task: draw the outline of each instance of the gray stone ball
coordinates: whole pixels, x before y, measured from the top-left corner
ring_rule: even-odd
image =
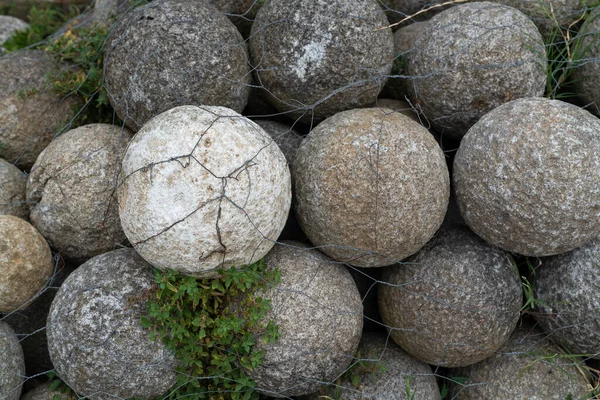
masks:
[[[579,97],[589,111],[600,117],[600,8],[597,8],[588,16],[586,21],[579,31],[579,37],[581,48],[586,49],[582,60],[576,62],[572,74],[572,79],[577,93]]]
[[[570,252],[544,259],[541,268],[537,269],[535,281],[535,297],[537,301],[538,312],[534,314],[540,326],[549,336],[553,341],[575,354],[586,354],[593,358],[600,359],[600,294],[598,290],[600,279],[597,273],[600,262],[600,237],[596,237],[585,245]]]
[[[52,274],[54,267],[51,250],[46,241],[42,236],[32,225],[20,218],[10,215],[0,215],[0,259],[0,313],[6,313],[25,308],[29,305],[36,295],[44,286]]]
[[[273,139],[255,123],[227,108],[207,106],[180,106],[159,115],[147,123],[132,140],[123,161],[122,180],[118,189],[119,211],[122,227],[130,242],[142,257],[160,270],[170,268],[186,274],[201,277],[213,277],[218,275],[217,269],[250,264],[259,260],[272,248],[284,227],[289,212],[291,200],[291,178],[285,157]]]
[[[419,116],[415,109],[412,107],[406,101],[394,99],[380,98],[376,102],[372,107],[382,108],[392,110],[393,112],[397,112],[407,116],[416,122],[421,123]]]
[[[441,3],[445,3],[447,0],[378,0],[386,14],[388,19],[391,24],[399,24],[394,27],[400,27],[400,29],[415,21],[418,22],[428,19],[446,9],[451,5],[446,5],[442,6]]]
[[[77,96],[60,97],[54,93],[45,76],[56,68],[48,56],[41,50],[24,50],[0,57],[0,128],[0,143],[4,144],[2,151],[2,157],[23,170],[28,170],[34,163],[40,153],[49,144],[56,132],[72,119],[75,113],[75,108],[80,104],[80,100]]]
[[[26,30],[30,26],[27,22],[15,17],[7,15],[0,15],[0,55],[4,54],[6,51],[3,45],[14,34],[18,31]]]
[[[246,46],[241,34],[230,21],[207,1],[181,0],[164,0],[133,9],[118,24],[111,33],[105,54],[105,84],[110,102],[117,114],[132,130],[136,131],[151,118],[171,108],[182,105],[211,105],[229,107],[240,113],[246,105],[250,89],[249,85],[251,77]]]
[[[457,400],[505,399],[540,399],[549,400],[584,399],[591,389],[581,371],[585,368],[582,358],[567,354],[561,348],[551,343],[546,335],[526,325],[515,330],[507,342],[494,354],[482,362],[463,368],[451,369],[450,375],[465,378],[467,382],[460,384],[448,381],[450,388],[450,398]]]
[[[77,400],[77,396],[73,392],[65,393],[59,389],[50,389],[50,383],[48,382],[40,385],[34,389],[30,390],[21,397],[20,400],[54,400],[54,396],[60,396],[60,400]]]
[[[271,310],[264,316],[267,321],[273,320],[279,328],[279,339],[273,343],[266,344],[261,340],[257,340],[256,351],[264,351],[263,364],[247,374],[256,382],[256,389],[261,393],[274,397],[286,397],[310,394],[318,390],[322,382],[332,381],[339,377],[352,362],[360,340],[363,324],[363,308],[358,290],[350,274],[343,265],[336,263],[317,250],[297,242],[283,242],[271,250],[264,259],[267,270],[279,269],[282,281],[260,296],[271,301]]]
[[[270,135],[281,150],[285,156],[291,170],[292,170],[297,151],[304,137],[298,133],[293,127],[279,122],[268,120],[257,119],[253,121],[262,128]]]
[[[30,217],[32,223],[48,241],[51,247],[67,259],[77,263],[82,263],[94,256],[114,249],[127,240],[120,223],[115,192],[122,160],[132,135],[129,131],[118,126],[103,124],[90,124],[69,131],[52,141],[40,155],[32,168],[27,181],[27,202],[31,209]]]
[[[411,89],[408,94],[414,104],[418,104],[433,126],[441,133],[460,140],[471,126],[486,113],[502,104],[514,99],[525,97],[543,96],[546,83],[546,56],[544,42],[537,28],[527,16],[514,8],[488,2],[474,2],[451,7],[429,20],[429,25],[415,42],[417,50],[409,54],[407,68],[408,75],[413,76]]]
[[[293,172],[298,222],[312,243],[335,260],[361,267],[379,267],[393,264],[417,252],[433,235],[443,221],[449,197],[449,178],[444,154],[432,136],[425,128],[406,116],[388,109],[370,108],[341,112],[320,123],[303,141],[297,154]]]
[[[22,348],[16,335],[12,328],[7,323],[0,320],[0,400],[19,400],[25,376],[25,365]]]
[[[462,215],[471,229],[488,242],[509,251],[529,256],[549,256],[569,251],[592,239],[600,230],[599,210],[600,201],[600,120],[581,108],[561,101],[542,98],[526,98],[512,101],[491,111],[469,130],[462,142],[454,160],[453,177],[457,201]]]
[[[29,208],[26,202],[26,185],[27,177],[23,172],[11,163],[5,160],[0,158],[0,214],[14,215],[25,220],[29,220]]]
[[[522,291],[518,271],[507,253],[486,243],[464,226],[443,227],[434,238],[418,253],[404,263],[385,268],[381,281],[386,282],[379,287],[379,307],[383,322],[388,328],[391,337],[397,344],[414,357],[430,364],[448,367],[464,366],[478,362],[494,354],[510,336],[518,321],[522,304]]]
[[[48,348],[57,375],[78,394],[93,400],[124,398],[152,399],[165,393],[176,381],[176,360],[160,340],[150,341],[149,332],[141,326],[140,317],[147,314],[147,305],[144,297],[151,289],[155,279],[152,268],[131,249],[120,249],[97,256],[78,267],[63,283],[52,303],[47,323]]]
[[[293,118],[299,118],[308,123],[322,120],[340,111],[364,107],[373,103],[384,84],[393,60],[393,41],[391,29],[378,29],[387,26],[386,18],[375,0],[340,0],[333,2],[329,0],[271,0],[261,7],[252,28],[249,45],[253,63],[259,84],[265,87],[271,95],[270,100],[277,109]]]

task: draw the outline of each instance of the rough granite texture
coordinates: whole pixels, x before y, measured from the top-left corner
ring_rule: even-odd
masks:
[[[319,389],[320,383],[336,380],[351,364],[360,341],[363,323],[363,308],[358,290],[351,276],[344,266],[334,262],[318,251],[298,242],[285,242],[273,248],[264,259],[268,271],[277,267],[281,273],[281,282],[260,296],[271,301],[271,309],[264,319],[273,321],[279,328],[279,338],[275,343],[266,344],[261,340],[257,340],[256,351],[264,351],[263,364],[247,374],[256,381],[257,391],[275,397],[285,397],[309,394]]]
[[[296,132],[293,127],[279,122],[268,120],[262,120],[258,119],[253,121],[262,128],[270,135],[281,150],[285,156],[291,170],[292,169],[296,154],[303,139],[303,136]]]
[[[149,121],[132,140],[123,161],[122,182],[118,189],[119,213],[123,229],[129,240],[142,257],[157,268],[163,269],[170,268],[189,275],[207,277],[217,276],[216,269],[248,264],[258,261],[271,249],[285,225],[291,202],[291,179],[285,156],[270,136],[255,123],[231,110],[221,107],[182,106],[170,110]]]
[[[393,99],[377,99],[377,100],[373,107],[378,108],[385,108],[402,114],[407,116],[416,122],[422,123],[419,119],[419,115],[415,111],[406,101]]]
[[[0,143],[4,144],[2,151],[2,157],[23,170],[28,170],[34,163],[38,155],[51,141],[56,131],[73,117],[75,108],[79,103],[80,99],[75,96],[70,96],[62,99],[52,92],[44,75],[55,69],[51,60],[40,50],[25,50],[9,54],[0,58]]]
[[[293,171],[296,202],[296,215],[303,230],[314,245],[334,259],[361,267],[379,267],[393,264],[415,253],[430,239],[441,224],[445,214],[449,196],[449,179],[444,154],[430,133],[423,127],[406,116],[387,109],[370,108],[341,112],[319,124],[303,141],[297,155]]]
[[[404,22],[396,26],[396,27],[400,26],[400,29],[413,21],[422,21],[428,19],[449,7],[449,5],[441,6],[438,5],[447,1],[445,0],[378,0],[386,14],[389,22],[393,24],[398,23],[408,17],[413,17]],[[422,11],[429,8],[429,10],[425,12]]]
[[[95,0],[93,4],[94,6],[92,16],[93,21],[97,23],[112,24],[116,18],[118,18],[120,14],[127,12],[131,5],[130,0]]]
[[[92,400],[127,398],[151,399],[163,394],[176,382],[175,359],[159,339],[151,342],[148,331],[141,326],[140,317],[147,313],[146,301],[155,278],[150,266],[131,249],[120,249],[94,257],[79,267],[66,278],[53,301],[47,321],[48,348],[56,372],[75,392]]]
[[[455,157],[453,175],[457,201],[466,223],[483,239],[506,250],[529,256],[547,256],[562,253],[583,245],[600,231],[600,120],[588,112],[568,103],[542,98],[518,99],[495,109],[483,117],[465,136]]]
[[[22,350],[17,337],[13,329],[6,322],[0,321],[0,400],[19,400],[25,375],[25,364]]]
[[[552,37],[550,36],[557,33],[553,32],[559,27],[565,30],[569,28],[570,25],[578,20],[590,6],[585,6],[578,0],[489,0],[495,3],[498,3],[513,7],[519,10],[529,17],[538,28],[542,35],[546,37]],[[559,33],[558,40],[563,40]]]
[[[389,284],[379,286],[379,307],[383,322],[387,325],[393,340],[413,357],[430,364],[451,367],[464,366],[478,362],[490,356],[502,346],[514,329],[518,321],[522,304],[522,290],[518,273],[511,260],[505,252],[486,243],[464,226],[443,227],[434,238],[418,253],[404,264],[395,265],[385,269],[381,280]]]
[[[418,104],[436,129],[441,133],[459,140],[476,121],[489,111],[513,99],[543,95],[546,83],[546,59],[544,42],[537,28],[527,16],[514,8],[488,2],[476,2],[458,5],[446,10],[429,20],[429,25],[415,42],[416,51],[409,53],[407,69],[408,75],[416,77],[412,81],[413,88],[408,93],[414,105]]]
[[[460,400],[505,399],[532,399],[549,400],[584,399],[591,389],[587,388],[586,379],[582,373],[586,368],[581,358],[573,356],[566,357],[564,351],[549,341],[546,335],[527,325],[515,330],[507,342],[494,355],[483,361],[465,368],[458,368],[450,371],[451,376],[468,378],[465,384],[453,384],[451,380],[446,381],[451,390],[451,399]]]
[[[48,241],[51,247],[67,259],[77,263],[82,263],[94,256],[116,248],[127,239],[121,228],[115,192],[122,159],[132,135],[129,131],[120,127],[106,124],[90,124],[72,130],[54,139],[40,155],[32,168],[27,181],[27,202],[31,209],[31,222]]]
[[[271,93],[270,100],[276,108],[293,118],[299,118],[308,123],[326,118],[340,111],[367,106],[374,102],[390,71],[393,58],[393,41],[391,29],[378,29],[387,25],[387,21],[376,0],[271,0],[261,7],[253,24],[249,43],[252,60],[261,84]]]
[[[60,400],[77,400],[77,396],[73,392],[65,393],[58,389],[50,390],[50,383],[44,383],[34,389],[29,391],[22,396],[20,400],[53,400],[56,395],[60,396]]]
[[[579,34],[581,38],[581,45],[583,49],[586,49],[580,64],[576,64],[577,68],[573,69],[572,77],[577,93],[586,106],[586,109],[600,117],[600,8],[598,8],[589,15]]]
[[[211,105],[228,107],[240,112],[245,108],[249,96],[250,70],[245,42],[236,27],[221,13],[206,1],[184,0],[165,0],[134,9],[120,21],[110,35],[105,57],[105,82],[110,102],[119,116],[133,131],[137,131],[149,119],[171,108],[182,105]]]
[[[567,253],[544,259],[541,268],[537,269],[535,283],[535,297],[538,301],[538,313],[533,313],[539,325],[549,336],[553,341],[576,354],[587,354],[594,358],[600,359],[600,293],[597,289],[600,285],[600,278],[598,272],[600,265],[600,237],[596,237],[582,247]]]
[[[16,216],[25,220],[29,219],[29,208],[25,200],[26,184],[27,178],[25,174],[11,163],[5,160],[0,158],[0,214],[7,214]]]
[[[15,32],[27,29],[30,25],[28,23],[18,18],[12,16],[6,15],[0,15],[0,55],[3,55],[6,51],[3,45]]]
[[[51,250],[46,241],[42,236],[32,225],[20,218],[10,215],[0,215],[0,268],[0,313],[6,313],[27,307],[36,294],[42,289],[52,274],[54,267]]]

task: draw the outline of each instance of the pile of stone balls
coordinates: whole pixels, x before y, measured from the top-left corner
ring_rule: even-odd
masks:
[[[600,358],[600,153],[600,8],[581,11],[579,4],[554,6],[550,0],[526,6],[505,1],[458,4],[419,14],[419,23],[405,17],[423,8],[422,1],[328,0],[211,1],[163,0],[134,8],[127,2],[97,2],[93,20],[110,28],[104,56],[105,88],[119,124],[90,123],[58,134],[87,100],[76,93],[59,99],[44,76],[54,69],[78,67],[54,59],[42,50],[17,51],[0,57],[0,298],[0,399],[29,399],[49,399],[57,393],[37,378],[52,369],[76,394],[91,399],[162,398],[178,380],[177,361],[160,341],[152,341],[139,320],[147,311],[144,294],[154,285],[153,267],[205,279],[218,278],[220,269],[251,264],[263,259],[268,270],[279,269],[282,279],[260,295],[273,305],[265,319],[278,324],[280,336],[276,343],[257,343],[264,356],[262,365],[246,373],[256,382],[256,391],[268,398],[441,399],[444,392],[457,399],[583,398],[594,384],[585,362]],[[574,67],[579,104],[543,98],[548,82],[545,6],[555,11],[555,23],[564,27],[583,20],[578,35],[588,52]],[[23,28],[22,22],[0,18],[0,33]],[[515,259],[528,261],[536,273],[525,281]],[[394,34],[389,21],[399,21]]]

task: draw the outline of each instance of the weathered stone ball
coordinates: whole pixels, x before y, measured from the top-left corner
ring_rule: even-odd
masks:
[[[506,399],[540,399],[549,400],[584,399],[590,392],[584,372],[585,368],[582,358],[572,355],[568,355],[559,347],[551,343],[546,335],[526,325],[515,330],[507,342],[494,354],[485,360],[467,367],[450,370],[451,376],[466,378],[465,382],[460,384],[447,380],[450,389],[450,398],[458,400]]]
[[[281,150],[285,156],[289,166],[292,170],[295,158],[303,138],[293,127],[276,121],[258,119],[253,121],[262,128],[270,135]]]
[[[572,74],[572,78],[577,94],[588,110],[598,116],[600,116],[600,20],[600,8],[597,8],[589,14],[586,21],[579,32],[580,48],[585,50],[581,60],[576,61]]]
[[[531,19],[544,37],[550,39],[554,34],[558,40],[564,40],[561,34],[555,31],[559,28],[563,30],[574,29],[577,21],[582,17],[587,8],[578,0],[491,0],[492,2],[502,4],[513,7],[521,11]]]
[[[47,382],[40,385],[34,389],[29,391],[22,396],[20,400],[55,400],[55,396],[59,396],[60,400],[77,400],[77,396],[72,392],[65,393],[65,392],[59,389],[50,389],[51,382]]]
[[[408,75],[413,76],[411,89],[408,94],[414,104],[418,104],[433,126],[443,134],[460,140],[470,127],[486,113],[502,104],[514,99],[525,97],[542,96],[546,86],[546,58],[544,42],[537,28],[527,16],[514,8],[488,2],[475,2],[451,7],[429,20],[428,26],[415,42],[416,51],[410,53],[407,66]]]
[[[6,50],[3,45],[6,41],[10,39],[12,35],[19,31],[25,30],[29,27],[28,23],[18,18],[12,16],[6,15],[0,15],[0,55],[5,54]]]
[[[54,267],[51,251],[46,241],[42,236],[32,225],[20,218],[10,215],[0,215],[0,259],[0,312],[7,313],[27,307],[37,294],[44,286],[52,274]]]
[[[446,1],[442,0],[378,0],[386,14],[390,23],[397,24],[396,27],[400,26],[401,29],[414,21],[422,21],[428,19],[449,7],[449,5],[440,5]]]
[[[121,249],[97,256],[78,267],[63,283],[52,303],[47,323],[48,348],[57,375],[78,394],[92,400],[122,398],[152,399],[163,394],[176,382],[176,360],[160,340],[150,340],[148,331],[141,326],[140,318],[147,313],[145,294],[149,294],[155,279],[151,267],[131,249]]]
[[[336,263],[318,251],[298,242],[284,242],[271,250],[264,259],[267,270],[280,269],[281,281],[260,297],[271,301],[271,309],[264,318],[272,320],[279,328],[279,338],[273,343],[266,344],[259,339],[254,349],[264,352],[262,365],[247,373],[256,383],[256,388],[259,392],[276,397],[285,397],[309,394],[318,390],[321,383],[332,381],[342,374],[352,362],[361,337],[363,319],[363,308],[360,295],[350,274],[343,265]]]
[[[226,17],[207,1],[181,0],[165,0],[134,9],[123,18],[111,33],[105,54],[105,83],[110,102],[117,114],[132,130],[136,131],[151,118],[171,108],[182,105],[211,105],[228,107],[240,112],[245,108],[249,94],[250,70],[245,42],[237,29]]]
[[[394,112],[398,112],[402,114],[407,116],[416,122],[421,123],[419,116],[416,110],[412,107],[407,102],[402,100],[392,99],[382,98],[384,99],[377,99],[377,100],[373,107],[381,108],[385,108],[393,111]]]
[[[449,176],[443,152],[430,133],[422,126],[406,116],[387,109],[371,108],[341,112],[320,123],[303,141],[298,151],[293,173],[297,205],[296,212],[299,223],[312,243],[335,260],[361,267],[379,267],[393,264],[417,252],[433,235],[443,221],[449,196]]]
[[[545,331],[554,342],[576,354],[586,354],[594,358],[600,359],[600,294],[598,290],[600,282],[597,272],[600,262],[600,237],[596,237],[585,245],[570,252],[544,259],[541,267],[536,271],[535,286],[535,297],[538,310],[534,315],[541,329]]]
[[[106,124],[90,124],[69,131],[52,141],[40,155],[32,168],[27,181],[27,201],[31,209],[30,217],[32,223],[48,241],[51,247],[67,259],[81,263],[94,256],[114,249],[126,240],[120,223],[115,192],[122,160],[132,134],[127,130],[120,127]]]
[[[26,184],[27,178],[25,174],[11,163],[5,160],[0,158],[0,214],[7,214],[16,216],[25,220],[29,219],[29,208],[26,202]]]
[[[62,98],[55,94],[45,75],[56,71],[56,67],[47,55],[42,50],[26,50],[12,53],[0,58],[0,127],[0,142],[4,145],[2,149],[2,157],[22,169],[27,170],[32,166],[40,153],[50,142],[57,131],[72,119],[75,113],[74,109],[79,103],[79,99],[75,95]]]
[[[277,109],[293,118],[299,118],[308,123],[326,118],[340,111],[368,106],[374,102],[390,71],[393,58],[393,41],[391,29],[380,29],[388,24],[376,0],[340,0],[335,2],[320,0],[271,0],[260,8],[253,25],[249,42],[251,55],[259,83],[267,89],[271,95],[270,100]]]
[[[221,107],[180,106],[159,115],[147,123],[132,140],[123,161],[122,180],[118,189],[119,213],[123,229],[129,240],[141,256],[157,268],[164,269],[170,268],[189,275],[206,277],[217,276],[216,269],[249,264],[258,261],[271,249],[285,225],[291,202],[291,178],[285,157],[273,139],[255,123],[231,110]]]
[[[21,394],[23,382],[26,375],[25,370],[25,364],[22,350],[18,338],[12,328],[7,323],[0,320],[0,390],[0,399],[5,400],[19,400]]]
[[[509,251],[529,256],[547,256],[562,253],[583,245],[600,231],[600,140],[600,120],[581,108],[561,101],[542,98],[529,98],[512,101],[490,112],[471,128],[463,140],[455,157],[453,173],[457,201],[462,215],[471,229],[488,242]]]
[[[518,273],[507,253],[486,243],[464,226],[445,227],[418,253],[405,263],[388,267],[381,278],[386,284],[379,286],[379,307],[383,322],[388,326],[391,338],[401,347],[415,358],[430,364],[451,367],[464,366],[478,362],[490,356],[502,346],[516,327],[522,304],[522,290]]]

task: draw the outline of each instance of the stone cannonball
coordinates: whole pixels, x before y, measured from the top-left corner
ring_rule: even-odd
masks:
[[[122,180],[118,189],[119,213],[123,229],[130,242],[144,259],[159,269],[170,268],[189,275],[206,277],[217,276],[217,269],[250,264],[260,260],[272,247],[283,229],[289,212],[291,200],[291,178],[285,157],[271,137],[255,123],[231,110],[221,107],[180,106],[159,115],[147,123],[132,140],[123,161]]]
[[[268,120],[262,120],[258,119],[253,121],[262,128],[270,135],[281,150],[285,156],[289,166],[292,170],[296,154],[303,139],[303,136],[296,132],[293,127],[279,122]]]
[[[134,9],[123,18],[111,33],[105,55],[105,83],[110,102],[117,114],[133,131],[137,131],[149,119],[171,108],[182,105],[211,105],[229,107],[240,113],[248,101],[251,75],[245,42],[236,27],[221,13],[207,1],[182,0],[164,0]]]
[[[455,139],[461,139],[470,127],[486,113],[502,104],[514,99],[525,97],[542,96],[546,86],[546,58],[544,42],[537,28],[527,16],[514,8],[488,2],[477,2],[454,6],[433,17],[424,31],[415,42],[416,50],[408,55],[407,73],[414,78],[408,94],[414,104],[418,104],[424,114],[438,131]]]
[[[72,392],[66,393],[59,389],[50,389],[51,383],[49,382],[40,385],[34,389],[30,390],[22,396],[20,400],[54,400],[56,395],[60,396],[60,400],[77,400],[77,396]]]
[[[507,253],[484,242],[465,226],[445,227],[418,253],[404,264],[394,265],[385,270],[381,280],[387,283],[379,287],[379,307],[383,322],[388,327],[391,337],[397,344],[414,357],[429,364],[451,367],[464,366],[478,362],[490,356],[502,346],[514,329],[518,321],[522,304],[522,290],[518,273]]]
[[[52,303],[47,322],[48,349],[57,375],[78,394],[92,400],[123,398],[153,399],[166,392],[176,381],[176,360],[160,340],[152,341],[149,337],[149,331],[142,327],[140,318],[147,313],[146,294],[150,292],[155,279],[151,267],[131,249],[120,249],[97,256],[78,267],[63,283]]]
[[[260,297],[271,301],[271,309],[264,318],[279,326],[279,339],[273,343],[266,344],[261,340],[257,340],[256,351],[264,351],[263,364],[247,374],[256,382],[256,389],[263,394],[276,397],[285,397],[309,394],[318,390],[321,383],[334,380],[344,372],[352,362],[360,341],[363,324],[363,308],[358,290],[350,274],[343,265],[336,263],[318,251],[298,242],[285,242],[273,248],[264,259],[267,270],[280,269],[281,281]]]
[[[577,94],[588,110],[598,116],[600,116],[600,7],[594,10],[587,18],[579,33],[580,46],[586,52],[581,55],[582,59],[575,63],[576,68],[573,69],[572,78]]]
[[[0,259],[0,312],[8,313],[18,309],[27,307],[37,294],[44,286],[53,273],[54,265],[50,248],[40,233],[29,223],[17,217],[10,215],[0,215]]]
[[[27,178],[25,174],[11,163],[3,159],[0,159],[0,214],[7,214],[16,216],[25,220],[29,219],[29,208],[26,202],[26,184]]]
[[[463,140],[455,157],[453,173],[457,201],[462,215],[471,229],[488,242],[509,251],[529,256],[547,256],[562,253],[581,246],[595,236],[600,230],[600,120],[581,108],[564,102],[542,98],[517,99],[493,110],[472,127]]]
[[[253,25],[249,42],[251,56],[259,82],[271,95],[270,100],[277,109],[293,118],[299,118],[308,123],[326,118],[340,111],[368,106],[374,102],[390,71],[394,55],[392,29],[379,29],[387,25],[387,21],[376,1],[370,0],[272,0],[261,6]]]
[[[313,244],[335,260],[361,267],[379,267],[393,264],[417,252],[433,235],[443,221],[449,197],[449,176],[443,152],[430,133],[422,126],[408,117],[388,109],[372,108],[341,112],[320,123],[303,141],[298,151],[293,171],[297,217],[301,227]]]
[[[0,320],[0,400],[19,400],[21,394],[23,382],[26,375],[23,353],[18,338],[12,328],[7,323]]]

